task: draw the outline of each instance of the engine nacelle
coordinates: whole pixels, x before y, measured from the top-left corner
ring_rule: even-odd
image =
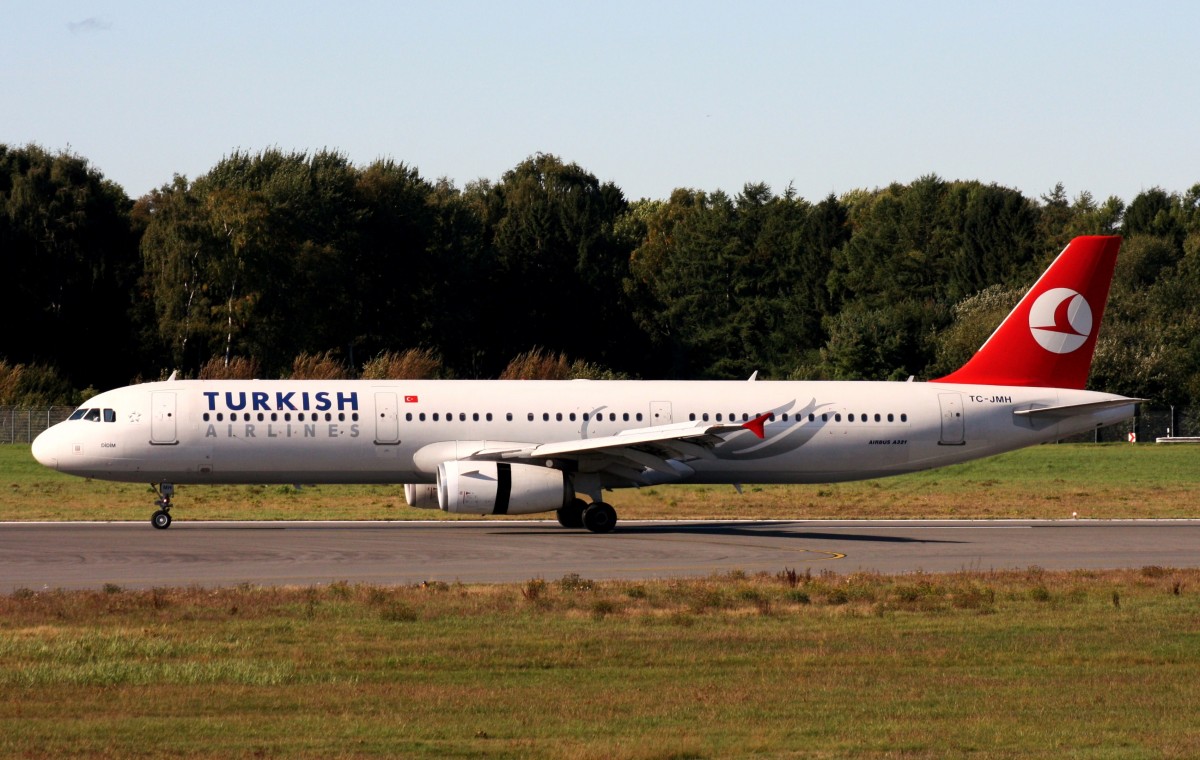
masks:
[[[568,504],[574,497],[574,490],[567,474],[560,470],[535,465],[485,461],[451,460],[438,465],[437,482],[439,504],[442,510],[449,512],[475,514],[526,514],[556,510]]]
[[[404,484],[404,493],[407,504],[411,507],[425,509],[439,509],[438,487],[434,484]]]

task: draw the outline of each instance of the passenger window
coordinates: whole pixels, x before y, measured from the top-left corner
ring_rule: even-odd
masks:
[[[625,412],[627,413],[623,413],[622,418],[623,416],[623,421],[629,421],[629,413]]]
[[[616,421],[616,414],[614,413],[610,413],[609,416],[609,420],[612,421]]]
[[[418,416],[418,420],[422,422],[426,421],[426,414],[422,412]]]
[[[695,413],[689,413],[689,421],[695,421],[696,417]]]
[[[489,422],[493,421],[493,417],[492,413],[488,412],[490,413],[486,413],[485,418],[487,422]]]
[[[576,421],[576,413],[573,412],[569,414],[569,420],[573,422]]]
[[[842,414],[839,413],[835,414],[835,421],[840,423],[841,419],[841,415]]]
[[[855,420],[855,415],[852,413],[848,415],[848,421],[850,422],[854,422]]]
[[[707,413],[703,413],[702,416],[702,421],[706,421],[705,422],[709,421],[709,414]]]
[[[530,412],[532,413],[528,413],[528,418],[527,418],[529,422],[533,422],[534,420],[534,413]]]
[[[874,416],[874,421],[876,422],[880,422],[881,418],[880,414],[876,413]]]
[[[810,422],[814,422],[815,420],[815,415],[814,413],[810,413],[808,417],[808,418]]]
[[[907,422],[907,414],[905,413],[901,413],[900,418],[901,422]]]
[[[219,422],[223,422],[223,413],[219,412],[218,412],[216,416],[216,420]]]
[[[556,420],[557,421],[561,422],[563,418],[563,416],[561,412],[555,414]]]
[[[887,421],[889,422],[893,422],[894,420],[894,415],[890,412],[887,416]]]
[[[723,418],[722,413],[716,413],[715,417],[715,421],[719,422],[723,421]]]
[[[411,412],[407,413],[406,412],[405,418],[407,422],[411,422],[413,418],[413,416]]]
[[[436,422],[440,421],[439,413],[432,413],[432,421]]]
[[[208,412],[204,412],[202,416],[203,421],[208,422],[210,419],[210,415]]]
[[[543,413],[543,421],[549,421],[549,413]]]
[[[270,418],[272,422],[274,422],[278,420],[278,415],[276,412],[272,412]]]
[[[643,416],[640,412],[636,414],[636,421],[640,422],[643,421]]]

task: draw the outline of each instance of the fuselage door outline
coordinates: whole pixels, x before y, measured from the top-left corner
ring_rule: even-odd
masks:
[[[377,391],[374,395],[375,399],[375,418],[376,428],[375,443],[379,445],[395,445],[400,443],[397,393]]]
[[[156,445],[173,445],[178,443],[176,428],[176,391],[154,391],[152,395],[151,438],[150,443]]]

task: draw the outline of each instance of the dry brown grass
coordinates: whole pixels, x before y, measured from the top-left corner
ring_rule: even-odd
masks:
[[[235,356],[226,361],[224,357],[217,356],[211,358],[200,367],[198,378],[204,380],[218,379],[239,380],[251,380],[259,376],[260,370],[260,363],[256,358]]]
[[[895,576],[780,573],[731,574],[696,580],[600,582],[574,575],[511,586],[422,585],[384,588],[336,583],[321,587],[18,592],[0,597],[0,753],[6,756],[287,757],[443,756],[633,758],[743,756],[904,757],[1192,757],[1200,753],[1192,706],[1200,699],[1199,571],[1152,567],[1124,571],[1066,572],[1026,571]]]
[[[444,375],[444,365],[441,357],[430,348],[414,348],[401,352],[384,352],[364,364],[361,377],[365,379],[434,379]]]
[[[291,378],[309,380],[339,380],[348,379],[350,375],[344,363],[335,356],[333,352],[328,351],[320,354],[302,353],[294,358],[291,373]]]

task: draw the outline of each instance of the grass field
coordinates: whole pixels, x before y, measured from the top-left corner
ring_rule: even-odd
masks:
[[[752,519],[855,518],[1067,518],[1073,513],[1090,518],[1157,518],[1200,517],[1200,446],[1140,444],[1044,445],[992,458],[923,473],[856,483],[804,486],[747,486],[741,496],[728,486],[669,486],[612,492],[608,496],[623,519],[678,518]],[[438,511],[407,508],[400,487],[370,486],[326,486],[295,489],[290,486],[183,486],[176,489],[176,519],[456,519]],[[147,485],[90,481],[47,470],[31,458],[28,445],[0,445],[0,520],[147,520],[155,497]]]
[[[488,586],[369,587],[342,583],[306,588],[161,589],[72,592],[17,589],[0,597],[0,757],[566,757],[579,758],[833,757],[1200,758],[1200,570],[1147,569],[1053,573],[1040,570],[905,576],[764,574],[643,582],[595,582],[576,576]],[[612,499],[624,518],[1010,517],[1195,517],[1200,448],[1083,445],[1046,446],[929,473],[854,484],[757,488],[668,487],[616,493]],[[406,508],[397,487],[181,487],[175,516],[184,519],[426,519],[443,513]],[[147,486],[88,481],[45,470],[20,445],[0,447],[0,519],[147,519],[152,498]]]
[[[728,576],[693,581],[593,582],[574,576],[513,586],[445,586],[382,588],[336,584],[319,588],[70,592],[18,592],[0,597],[0,755],[7,757],[574,757],[583,758],[828,757],[1189,758],[1200,756],[1200,571],[1151,568],[1130,571],[977,573],[936,576]]]

